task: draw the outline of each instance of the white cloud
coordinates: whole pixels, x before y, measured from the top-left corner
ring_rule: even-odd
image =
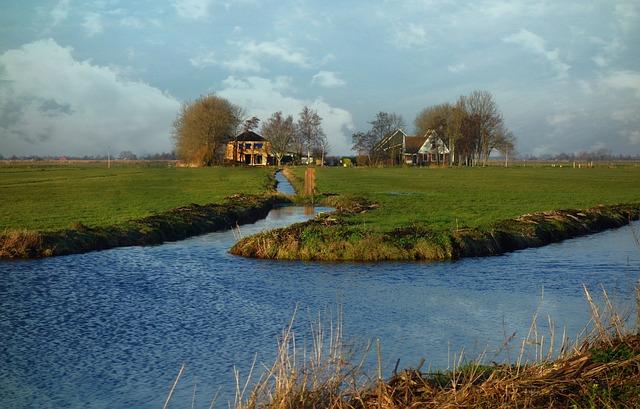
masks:
[[[294,50],[283,40],[279,40],[275,41],[267,41],[256,43],[258,42],[250,41],[244,44],[244,50],[245,52],[257,57],[262,57],[262,56],[274,58],[290,64],[305,68],[309,66],[309,64],[306,56],[303,52]]]
[[[521,46],[525,49],[546,58],[553,68],[557,73],[559,77],[563,78],[567,76],[570,65],[566,64],[560,57],[559,49],[547,50],[546,48],[544,39],[538,35],[526,29],[521,29],[521,30],[503,39],[504,42],[517,44]]]
[[[591,59],[596,63],[596,65],[601,68],[609,66],[626,47],[617,36],[610,40],[606,40],[593,36],[588,39],[594,44],[600,48],[599,52]]]
[[[55,26],[59,24],[63,21],[67,19],[70,9],[70,0],[60,0],[54,7],[50,12],[51,20],[51,27]]]
[[[553,3],[548,4],[544,1],[528,2],[530,1],[500,0],[487,0],[489,1],[474,2],[475,10],[480,13],[492,18],[498,18],[526,16],[531,17],[544,15],[549,12]]]
[[[330,71],[320,71],[312,77],[312,84],[316,84],[328,88],[333,88],[340,87],[346,85],[345,81],[339,77],[337,73]]]
[[[258,72],[262,70],[262,67],[259,61],[253,59],[249,56],[245,55],[239,55],[234,58],[226,60],[221,63],[224,67],[231,71],[244,72]]]
[[[640,72],[632,71],[618,71],[610,72],[600,79],[600,84],[610,88],[621,90],[630,90],[635,92],[637,98],[640,98]]]
[[[640,130],[636,129],[634,130],[629,130],[626,134],[630,143],[634,145],[640,145]]]
[[[404,49],[423,46],[426,42],[427,38],[427,33],[423,26],[412,23],[405,24],[401,23],[393,24],[391,41],[397,48]]]
[[[217,61],[215,57],[215,53],[212,51],[206,51],[202,52],[189,60],[192,66],[200,69],[216,65]]]
[[[274,41],[269,41],[257,42],[252,40],[241,42],[231,42],[232,47],[236,53],[234,57],[226,59],[219,64],[232,71],[243,72],[259,72],[263,70],[262,61],[265,59],[274,59],[295,66],[308,69],[311,65],[305,52],[294,48],[282,39]]]
[[[456,74],[463,72],[467,70],[467,67],[465,63],[460,63],[456,64],[450,65],[446,68],[451,72]]]
[[[218,94],[241,106],[246,108],[249,115],[255,115],[263,119],[268,118],[273,112],[281,111],[286,115],[292,115],[296,117],[305,105],[316,110],[323,119],[322,124],[331,146],[331,154],[345,154],[351,151],[350,134],[354,127],[351,113],[341,108],[333,107],[320,98],[309,100],[298,99],[287,94],[293,91],[290,80],[286,77],[279,77],[273,80],[255,76],[244,78],[237,78],[232,76],[223,81],[223,89]]]
[[[120,20],[120,25],[136,29],[141,29],[145,27],[145,23],[139,18],[132,16],[126,16]]]
[[[615,5],[614,12],[615,19],[617,24],[621,30],[625,31],[629,31],[636,27],[637,27],[639,15],[637,2],[633,1],[622,1]]]
[[[0,143],[3,155],[56,154],[79,155],[105,154],[108,148],[113,152],[129,150],[139,153],[171,150],[170,136],[171,124],[181,104],[175,98],[147,84],[123,78],[113,69],[73,59],[72,48],[65,48],[50,39],[36,41],[0,54],[0,69],[3,73],[4,82],[0,83]]]
[[[549,125],[556,126],[560,125],[565,124],[574,120],[576,117],[575,113],[571,112],[565,112],[561,113],[555,113],[547,117],[547,122]]]
[[[82,25],[85,29],[86,32],[89,37],[102,33],[104,29],[102,22],[102,18],[100,14],[96,13],[86,13],[84,21]]]
[[[202,19],[208,17],[210,13],[210,9],[213,3],[213,0],[176,0],[174,4],[177,14],[181,17],[191,19]]]

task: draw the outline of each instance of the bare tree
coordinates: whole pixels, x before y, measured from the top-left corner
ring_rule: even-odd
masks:
[[[394,113],[381,112],[377,113],[373,121],[370,121],[371,129],[366,132],[359,131],[352,134],[352,150],[356,151],[359,155],[366,155],[369,163],[372,164],[378,160],[379,152],[376,152],[376,146],[387,136],[397,130],[405,127],[405,123],[401,115]]]
[[[483,167],[487,163],[489,155],[491,151],[492,141],[503,122],[503,120],[491,93],[487,91],[482,91],[476,90],[466,97],[466,105],[468,114],[472,119],[475,126],[472,130],[472,135],[470,135],[474,140],[476,158],[476,162],[482,161]]]
[[[311,151],[317,143],[318,139],[325,135],[321,125],[322,119],[315,110],[310,109],[309,107],[305,106],[299,114],[299,117],[296,126],[296,142],[295,144],[299,154],[302,155],[306,150],[307,158],[307,164],[310,161]]]
[[[377,143],[384,138],[384,137],[398,129],[402,129],[406,126],[404,120],[401,115],[395,113],[379,112],[373,121],[369,122],[372,126],[371,132],[372,132]]]
[[[321,166],[324,166],[325,157],[328,152],[330,148],[330,145],[327,138],[325,134],[323,133],[317,138],[316,143],[314,150],[314,155],[319,155],[321,159]]]
[[[369,163],[371,163],[373,150],[377,142],[374,136],[370,131],[366,132],[358,131],[352,135],[352,144],[353,142],[352,150],[356,151],[360,155],[366,155]]]
[[[447,137],[446,132],[449,125],[452,108],[450,104],[444,103],[445,104],[436,105],[425,108],[416,116],[414,123],[416,130],[416,134],[420,136],[424,135],[431,130],[435,130],[443,140]]]
[[[228,141],[235,131],[241,120],[241,108],[216,95],[207,95],[200,97],[194,101],[183,105],[174,123],[173,139],[175,143],[177,156],[183,161],[201,166],[209,166],[219,162],[221,147]]]
[[[277,161],[277,166],[281,166],[281,161],[285,154],[290,152],[295,134],[295,128],[292,115],[288,115],[285,119],[280,111],[273,114],[262,126],[262,133],[265,138],[271,142],[271,149]]]
[[[260,120],[260,119],[255,116],[252,117],[247,119],[243,121],[242,125],[242,131],[251,131],[258,128]]]
[[[512,132],[503,126],[501,126],[496,133],[493,142],[493,148],[497,149],[500,153],[504,155],[505,159],[505,167],[508,167],[509,155],[512,155],[515,148],[516,137]]]
[[[386,137],[398,129],[403,129],[406,125],[403,118],[400,114],[383,112],[377,113],[375,119],[369,123],[373,126],[369,132],[373,143],[372,151],[369,155],[369,161],[379,162],[381,152],[375,152],[375,146]]]

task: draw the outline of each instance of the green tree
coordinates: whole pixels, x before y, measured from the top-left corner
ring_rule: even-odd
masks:
[[[178,158],[185,162],[199,166],[210,166],[221,162],[224,144],[231,138],[241,121],[242,109],[223,98],[215,95],[205,95],[190,103],[184,103],[174,123],[173,137]]]

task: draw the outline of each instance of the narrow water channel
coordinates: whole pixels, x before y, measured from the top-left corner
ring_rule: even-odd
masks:
[[[277,339],[297,305],[301,331],[306,331],[306,317],[340,304],[344,312],[344,336],[358,344],[380,337],[385,368],[390,371],[399,357],[401,367],[415,365],[422,357],[438,368],[446,368],[450,352],[464,347],[471,356],[486,349],[493,350],[512,332],[525,336],[536,308],[545,320],[548,313],[570,335],[577,334],[588,320],[588,308],[581,292],[582,283],[594,289],[602,283],[623,308],[633,308],[633,285],[640,277],[640,252],[633,240],[630,226],[541,248],[521,251],[497,257],[468,259],[453,263],[422,263],[334,264],[243,259],[227,254],[237,232],[219,232],[153,247],[130,247],[47,259],[0,263],[0,408],[159,408],[182,362],[188,366],[175,394],[173,407],[190,407],[193,384],[197,383],[197,408],[207,408],[212,394],[222,386],[220,408],[234,395],[233,366],[246,373],[256,353],[259,361],[268,363],[275,353]],[[265,220],[239,228],[243,235],[312,218],[302,207],[289,207],[273,210]]]

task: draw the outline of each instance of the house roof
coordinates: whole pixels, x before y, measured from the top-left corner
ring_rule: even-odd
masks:
[[[375,145],[373,149],[375,151],[385,151],[388,149],[397,147],[402,145],[402,138],[407,136],[406,135],[403,130],[398,128],[394,131],[388,134],[377,143]]]
[[[235,137],[234,139],[238,141],[266,141],[266,139],[256,133],[252,131],[244,131]]]
[[[427,153],[436,154],[434,153],[442,154],[446,154],[451,153],[447,147],[444,143],[442,139],[437,136],[438,135],[431,133],[425,140],[423,146],[419,149],[419,153],[423,154]]]
[[[422,136],[405,136],[405,154],[417,154],[420,149],[423,145],[427,139],[426,137]]]

